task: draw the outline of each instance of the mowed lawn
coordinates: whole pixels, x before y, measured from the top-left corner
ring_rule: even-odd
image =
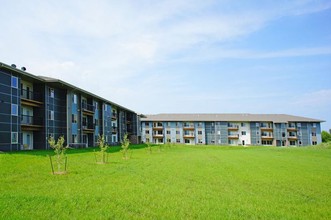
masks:
[[[123,160],[119,147],[111,147],[108,164],[96,164],[93,149],[68,150],[68,175],[52,175],[48,155],[53,151],[32,151],[0,154],[0,219],[331,219],[331,148],[306,147],[300,148],[252,147],[179,146],[165,147],[159,152],[158,146],[153,146],[153,151],[150,155],[144,145],[132,146],[132,155],[130,160]]]

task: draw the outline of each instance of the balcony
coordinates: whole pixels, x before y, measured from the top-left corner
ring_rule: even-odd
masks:
[[[43,118],[41,117],[37,117],[26,115],[22,115],[21,118],[21,126],[22,130],[27,131],[38,131],[42,129],[43,127]]]
[[[239,129],[239,126],[238,125],[228,124],[228,130],[235,131]]]
[[[274,138],[273,135],[263,135],[262,133],[261,138],[263,140],[272,140]]]
[[[273,131],[273,126],[267,125],[262,126],[260,127],[261,131]]]
[[[94,115],[95,107],[92,105],[87,104],[86,102],[82,102],[82,106],[83,114],[92,116]]]
[[[159,139],[164,137],[164,134],[153,134],[153,138],[155,138]]]
[[[228,134],[228,139],[239,139],[239,134]]]
[[[183,130],[194,130],[195,129],[194,125],[187,125],[185,126],[184,124]]]
[[[297,128],[294,126],[290,126],[286,129],[289,131],[297,131]]]
[[[111,129],[112,134],[116,134],[117,132],[117,127],[114,127],[114,125]]]
[[[95,126],[93,125],[85,124],[83,123],[82,127],[83,133],[94,133],[94,130]]]
[[[111,115],[112,122],[113,121],[117,120],[117,114],[113,112]]]
[[[195,138],[195,137],[194,133],[184,133],[183,136],[185,138]]]
[[[157,126],[153,126],[153,130],[163,130],[164,127],[159,125]]]
[[[38,93],[26,90],[22,89],[24,90],[21,90],[21,104],[33,107],[41,107],[43,104],[43,102],[41,102],[42,99],[40,94]]]
[[[298,137],[296,136],[288,136],[288,139],[291,140],[298,140]]]

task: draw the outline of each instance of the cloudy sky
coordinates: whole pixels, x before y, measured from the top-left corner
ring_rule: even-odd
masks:
[[[160,113],[283,113],[328,120],[322,126],[324,130],[331,127],[331,0],[272,0],[258,1],[206,0],[202,1],[178,0],[155,1],[145,0],[117,1],[105,0],[67,1],[21,0],[2,0],[0,10],[0,61],[9,64],[15,63],[18,67],[25,66],[30,73],[58,78],[141,113],[149,114]]]

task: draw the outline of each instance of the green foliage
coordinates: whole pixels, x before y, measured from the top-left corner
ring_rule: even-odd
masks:
[[[121,140],[121,145],[123,157],[123,159],[127,160],[128,158],[129,160],[129,148],[130,142],[128,138],[128,134],[125,134],[122,141]]]
[[[101,163],[103,164],[107,162],[107,153],[108,145],[106,144],[105,143],[104,135],[98,135],[98,144],[100,149],[101,159]]]
[[[63,146],[65,141],[64,136],[60,136],[57,141],[51,136],[48,138],[48,142],[51,148],[54,149],[55,155],[56,160],[55,161],[57,165],[57,173],[62,173],[66,171],[64,170],[63,172],[63,166],[66,166],[66,154],[65,154],[68,147]]]
[[[151,155],[152,151],[152,143],[150,142],[146,142],[148,154],[149,152]]]
[[[331,219],[331,148],[318,149],[311,147],[289,148],[263,147],[248,147],[189,146],[179,145],[160,154],[146,154],[146,145],[130,145],[130,150],[134,151],[135,159],[123,161],[121,147],[110,147],[107,152],[112,155],[112,166],[96,166],[90,162],[96,148],[73,149],[66,153],[70,154],[71,176],[48,175],[49,167],[45,165],[45,156],[53,152],[40,150],[15,152],[0,154],[0,219],[190,219]]]
[[[331,134],[326,131],[322,131],[322,135],[321,133],[322,137],[322,142],[331,142]]]

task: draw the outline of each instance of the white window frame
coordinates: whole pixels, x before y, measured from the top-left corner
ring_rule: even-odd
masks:
[[[12,76],[11,77],[11,87],[14,88],[18,88],[18,77]],[[14,81],[16,84],[17,85],[14,85]]]
[[[54,111],[52,110],[50,110],[50,116],[49,120],[54,120]]]
[[[11,144],[18,144],[18,132],[11,132]],[[13,141],[13,135],[17,136],[16,137],[15,139],[17,139]]]
[[[11,104],[11,115],[16,116],[18,116],[18,105],[16,104]],[[15,109],[14,111],[12,110]]]
[[[73,103],[76,104],[77,104],[77,95],[75,93],[73,96]]]
[[[54,98],[54,89],[53,88],[49,88],[49,96],[52,98]]]

